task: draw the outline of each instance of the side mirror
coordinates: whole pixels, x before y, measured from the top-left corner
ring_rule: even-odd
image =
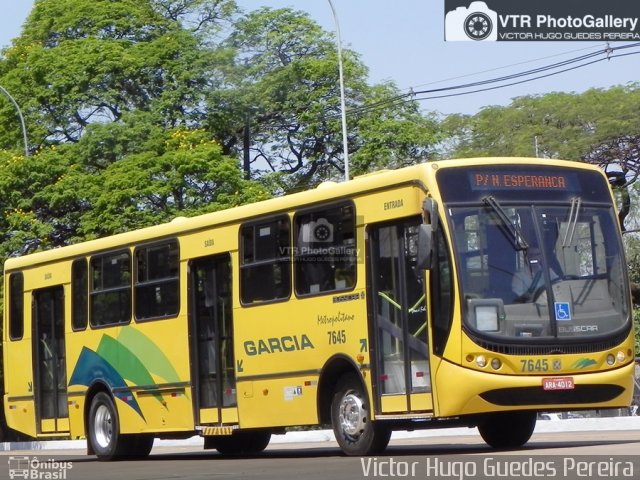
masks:
[[[433,228],[431,225],[421,224],[418,233],[418,248],[416,265],[419,270],[427,270],[431,269],[433,245]]]
[[[420,225],[418,236],[417,268],[421,270],[427,270],[431,269],[433,252],[433,237],[438,228],[437,202],[432,198],[429,197],[424,199],[423,206],[423,217],[425,223]]]
[[[433,198],[429,197],[424,199],[423,204],[423,211],[424,223],[430,224],[432,228],[432,233],[435,233],[439,229],[438,221],[437,206],[437,202]]]

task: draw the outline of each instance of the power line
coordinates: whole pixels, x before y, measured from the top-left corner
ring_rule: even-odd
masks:
[[[479,75],[522,65],[534,63],[552,58],[564,56],[568,54],[600,47],[588,46],[590,47],[585,47],[547,56],[514,63],[477,72],[456,76],[412,86],[404,90],[413,90],[418,87],[422,87],[450,81]]]
[[[392,106],[415,100],[419,101],[465,95],[504,88],[511,86],[545,78],[581,68],[606,60],[621,57],[638,54],[640,51],[614,55],[611,54],[616,51],[640,46],[640,42],[630,44],[617,47],[609,47],[583,55],[540,67],[512,74],[484,80],[445,87],[413,91],[393,96],[367,105],[351,108],[349,112],[352,115],[359,115],[379,108]],[[423,97],[415,97],[419,95],[438,94],[451,91],[469,89],[469,91]],[[495,86],[474,89],[481,86],[496,84],[501,83]],[[510,82],[512,80],[524,77],[530,77],[520,81]],[[590,60],[601,55],[606,55],[602,57]],[[570,65],[574,65],[568,68],[562,68]],[[538,74],[551,71],[542,75]]]
[[[600,58],[585,63],[561,70],[543,75],[538,76],[519,81],[496,86],[469,91],[443,95],[427,97],[415,98],[415,100],[419,101],[431,99],[444,98],[464,95],[497,89],[524,83],[552,76],[585,67],[600,62],[609,60],[609,58],[616,58],[620,57],[640,54],[640,51],[639,51],[622,54],[614,55],[607,58]],[[420,92],[423,93],[431,93],[429,92]]]

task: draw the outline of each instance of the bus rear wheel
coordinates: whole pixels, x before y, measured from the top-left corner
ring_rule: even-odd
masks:
[[[355,374],[346,374],[339,379],[335,389],[331,407],[331,418],[334,434],[339,445],[345,454],[351,456],[360,456],[380,453],[387,447],[391,434],[391,429],[371,420],[369,403],[361,381]]]
[[[88,426],[88,440],[93,451],[99,460],[111,460],[121,456],[125,453],[126,443],[124,438],[119,431],[119,423],[115,406],[113,400],[107,393],[99,392],[92,399],[89,413]]]
[[[536,423],[536,412],[501,412],[486,415],[478,426],[479,433],[485,442],[491,446],[498,449],[515,448],[522,446],[529,440],[534,430]]]

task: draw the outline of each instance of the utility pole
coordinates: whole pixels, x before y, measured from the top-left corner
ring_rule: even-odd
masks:
[[[349,167],[348,144],[346,117],[346,107],[344,85],[343,65],[342,56],[342,44],[339,23],[337,14],[333,4],[332,0],[328,0],[330,6],[333,14],[336,31],[336,38],[338,58],[339,76],[341,107],[342,133],[343,141],[344,167],[345,182],[349,180]]]
[[[251,176],[250,167],[250,119],[247,115],[245,118],[245,124],[243,128],[243,162],[244,178],[249,181]]]

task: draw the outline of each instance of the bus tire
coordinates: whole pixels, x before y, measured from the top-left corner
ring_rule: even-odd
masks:
[[[516,448],[522,446],[530,439],[536,424],[536,412],[504,412],[486,415],[478,427],[479,432],[484,441],[489,445],[497,449]]]
[[[153,447],[154,441],[153,435],[143,434],[129,435],[126,438],[128,444],[126,448],[126,456],[134,458],[146,458],[150,453]]]
[[[256,430],[254,431],[246,431],[236,432],[232,435],[228,436],[205,437],[205,449],[210,449],[215,448],[220,454],[228,456],[251,455],[257,454],[263,451],[268,446],[272,434],[268,431]]]
[[[99,460],[111,460],[120,457],[125,451],[127,444],[125,437],[120,434],[119,429],[119,422],[115,405],[110,395],[104,392],[98,392],[92,399],[89,413],[88,426],[88,439],[92,450]]]
[[[369,402],[361,381],[357,375],[350,373],[342,376],[338,381],[335,388],[331,407],[331,422],[336,439],[343,452],[350,456],[363,456],[380,453],[387,447],[392,431],[384,425],[371,420]]]

